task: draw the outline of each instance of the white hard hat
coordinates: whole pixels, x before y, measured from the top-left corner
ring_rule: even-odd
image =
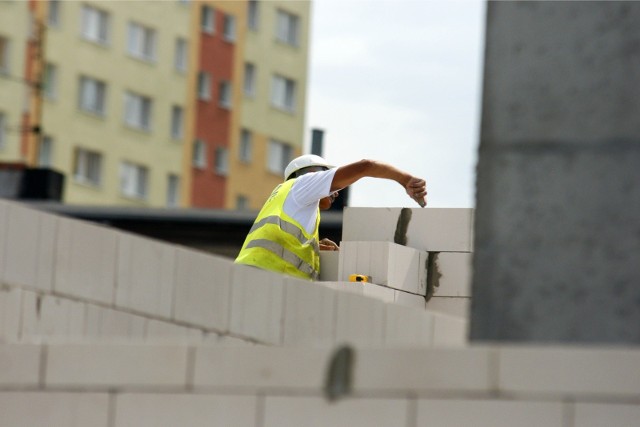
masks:
[[[328,164],[326,160],[321,157],[317,155],[311,154],[307,154],[298,157],[294,159],[289,163],[285,169],[284,174],[284,179],[286,180],[294,173],[299,170],[307,167],[318,166],[325,167],[329,169],[335,167],[335,166]]]

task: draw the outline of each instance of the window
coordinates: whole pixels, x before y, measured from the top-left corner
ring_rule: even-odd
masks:
[[[213,34],[215,30],[215,12],[213,8],[206,5],[202,7],[201,23],[201,27],[202,31],[211,34]]]
[[[217,147],[215,151],[215,172],[219,175],[226,176],[228,173],[229,164],[228,166],[228,149],[225,147]]]
[[[223,35],[224,39],[231,42],[235,41],[236,37],[236,26],[235,17],[230,15],[224,14],[223,19]]]
[[[86,5],[84,5],[82,9],[81,32],[83,38],[90,41],[101,44],[107,44],[109,36],[109,17],[108,13],[99,9]]]
[[[53,144],[53,139],[49,136],[44,135],[41,140],[38,152],[38,166],[44,167],[48,167],[52,166]]]
[[[58,27],[60,24],[60,10],[61,2],[58,0],[49,0],[48,19],[48,24],[53,27]]]
[[[219,105],[224,108],[229,109],[232,107],[232,87],[230,81],[221,81],[219,85]]]
[[[281,42],[294,46],[299,46],[299,18],[295,15],[289,13],[282,10],[278,10],[276,24],[277,24],[276,33],[276,39]]]
[[[291,112],[294,110],[295,90],[295,82],[292,80],[281,76],[275,75],[272,81],[272,88],[271,101],[273,106]]]
[[[246,62],[244,68],[244,93],[246,96],[253,97],[255,96],[256,76],[256,68],[254,64]]]
[[[0,36],[0,73],[9,73],[9,62],[10,54],[9,56],[10,42],[8,38]]]
[[[48,62],[45,66],[43,84],[44,96],[47,98],[52,100],[56,98],[57,88],[57,66]]]
[[[175,46],[175,56],[174,63],[175,69],[181,72],[186,72],[187,68],[187,56],[188,52],[187,47],[187,41],[182,38],[177,38]]]
[[[156,31],[153,29],[137,23],[131,22],[128,27],[128,44],[127,42],[128,53],[137,58],[149,61],[154,61],[156,57]]]
[[[287,165],[292,159],[292,148],[288,145],[279,141],[271,140],[268,147],[267,166],[268,171],[278,174],[282,174],[284,171]]]
[[[125,116],[124,120],[127,125],[142,130],[149,131],[151,128],[151,124],[152,102],[150,98],[131,92],[125,92]]]
[[[240,161],[246,163],[250,163],[252,159],[252,133],[246,129],[242,129],[241,134],[239,148],[239,155]]]
[[[201,71],[198,75],[198,99],[208,101],[211,97],[211,77],[210,73],[204,72]]]
[[[179,207],[180,199],[180,180],[179,176],[173,174],[169,174],[167,184],[166,207],[172,208]]]
[[[249,208],[249,200],[247,196],[242,195],[238,195],[236,198],[236,209],[239,210],[248,210]]]
[[[74,174],[74,180],[80,183],[99,187],[101,179],[102,155],[96,152],[79,148],[75,151]]]
[[[120,174],[120,190],[122,195],[133,198],[144,199],[147,197],[148,187],[148,171],[146,167],[125,161],[121,163]]]
[[[193,153],[193,166],[199,169],[205,169],[207,165],[207,148],[205,143],[201,140],[197,140],[194,142]]]
[[[247,24],[250,30],[258,30],[259,24],[258,26],[259,20],[259,6],[257,0],[249,0],[248,5],[248,10],[247,17],[248,21]]]
[[[6,125],[7,121],[5,113],[1,112],[0,113],[0,149],[4,149],[6,145],[7,136],[6,135]]]
[[[184,109],[179,106],[175,105],[172,107],[171,118],[171,137],[174,139],[180,139],[183,137],[184,129]]]
[[[106,84],[103,82],[90,77],[82,76],[80,79],[80,93],[79,108],[84,111],[103,116],[105,111]]]

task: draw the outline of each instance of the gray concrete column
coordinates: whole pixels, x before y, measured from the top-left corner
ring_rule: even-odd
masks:
[[[640,343],[640,2],[553,2],[488,2],[480,152],[478,167],[474,262],[470,338],[475,341]]]

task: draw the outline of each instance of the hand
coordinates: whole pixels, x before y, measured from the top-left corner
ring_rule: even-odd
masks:
[[[319,246],[320,250],[333,251],[337,251],[339,250],[339,246],[335,243],[327,238],[324,238],[319,241]]]
[[[419,178],[415,177],[411,177],[405,186],[405,189],[408,195],[418,203],[422,207],[426,206],[426,197],[427,193],[426,188],[426,183],[424,179]]]

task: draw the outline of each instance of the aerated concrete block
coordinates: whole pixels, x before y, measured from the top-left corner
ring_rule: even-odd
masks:
[[[193,250],[178,248],[175,285],[174,310],[173,319],[202,327],[211,328],[221,332],[228,330],[229,301],[231,281],[232,261]]]
[[[186,383],[188,346],[144,345],[104,345],[95,343],[90,345],[59,344],[49,345],[47,355],[45,384],[52,387],[73,386],[121,387],[123,386],[184,387]]]
[[[12,344],[0,343],[0,387],[15,386],[35,386],[39,384],[40,363],[41,349],[41,345],[17,344]]]
[[[336,292],[328,288],[305,280],[287,279],[285,286],[284,331],[284,346],[297,345],[328,346],[334,343],[334,332]]]
[[[117,247],[117,240],[118,232],[101,226],[67,218],[58,218],[55,264],[56,268],[54,288],[57,292],[79,298],[107,304],[113,304],[115,296],[115,287]]]
[[[215,426],[255,426],[257,408],[257,396],[247,396],[212,394],[203,395],[193,394],[173,394],[163,393],[159,394],[139,393],[118,393],[115,398],[115,405],[116,411],[114,427],[151,427],[174,426],[206,427]]]
[[[233,270],[231,288],[231,297],[229,333],[257,340],[264,343],[282,345],[282,322],[284,314],[284,286],[286,276],[257,268],[243,265],[234,265]],[[312,281],[308,285],[313,286]]]
[[[433,312],[437,312],[446,314],[460,318],[468,319],[470,316],[470,312],[471,298],[467,297],[444,297],[434,296],[426,302],[426,309]]]
[[[11,342],[17,342],[20,337],[20,330],[22,307],[22,302],[23,290],[19,288],[6,288],[0,287],[0,341]]]
[[[432,345],[433,341],[434,323],[433,315],[423,309],[419,309],[393,304],[386,304],[386,318],[385,345],[394,347],[401,346],[415,346],[415,347]]]
[[[472,252],[473,244],[474,209],[452,208],[371,208],[349,207],[344,210],[343,219],[343,230],[342,241],[383,241],[401,244],[418,250],[438,252]]]
[[[6,233],[2,242],[5,251],[4,266],[0,272],[4,283],[25,286],[48,291],[52,290],[53,277],[55,232],[57,220],[55,216],[24,207],[18,204],[4,205]]]
[[[0,414],[2,414],[2,425],[15,427],[48,426],[78,426],[107,427],[111,425],[109,421],[109,393],[49,392],[19,391],[5,391],[0,393]]]
[[[393,243],[385,242],[358,242],[348,241],[341,244],[340,256],[341,260],[339,271],[340,281],[348,281],[351,274],[359,274],[370,276],[372,283],[420,295],[426,295],[426,288],[428,257],[428,253]]]
[[[351,293],[342,292],[338,294],[337,302],[336,321],[336,343],[339,344],[347,343],[364,346],[380,346],[384,343],[385,323],[385,304],[374,299]]]
[[[94,340],[98,338],[116,341],[131,341],[142,342],[145,336],[146,318],[141,316],[108,308],[99,307],[91,304],[87,304],[85,327],[85,338],[89,340]]]
[[[149,239],[119,232],[118,249],[116,305],[125,308],[148,314],[167,318],[171,316],[173,294],[176,275],[176,250],[174,246]]]
[[[22,324],[21,333],[22,339],[27,341],[58,340],[69,340],[80,339],[84,336],[85,318],[85,304],[80,302],[60,297],[39,294],[24,290],[22,301]]]
[[[432,282],[434,289],[434,296],[449,297],[471,297],[472,261],[473,253],[446,252],[432,253],[433,260],[430,266],[434,271],[431,272]]]
[[[319,281],[334,281],[338,280],[339,260],[340,255],[339,251],[320,251],[320,272]]]

